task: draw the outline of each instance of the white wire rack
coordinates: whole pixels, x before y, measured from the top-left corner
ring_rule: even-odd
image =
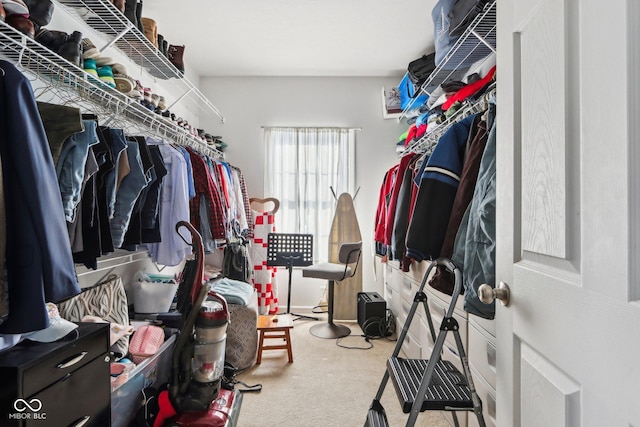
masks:
[[[468,102],[447,119],[427,132],[423,137],[407,146],[403,151],[403,155],[410,152],[430,154],[440,138],[453,124],[458,122],[469,116],[482,112],[488,109],[489,102],[496,94],[495,83],[477,100],[472,102]]]
[[[91,28],[103,34],[109,41],[104,47],[96,46],[102,51],[114,46],[135,63],[147,70],[154,77],[165,80],[176,79],[172,84],[179,85],[183,90],[183,94],[175,103],[186,97],[193,99],[202,110],[214,113],[224,123],[224,116],[193,83],[188,80],[146,37],[123,13],[107,0],[56,0],[59,4],[64,6],[71,14],[75,18]]]
[[[12,63],[33,81],[34,94],[39,101],[48,97],[63,101],[63,103],[84,108],[98,115],[104,125],[119,126],[130,132],[135,130],[164,139],[177,144],[190,146],[215,158],[222,158],[223,154],[166,118],[147,109],[139,103],[118,91],[107,86],[75,65],[26,36],[0,20],[0,58]]]
[[[497,0],[493,0],[486,5],[483,12],[479,14],[460,37],[445,57],[419,89],[415,96],[401,113],[399,120],[406,116],[408,111],[413,109],[415,101],[421,93],[430,95],[432,91],[444,82],[462,79],[468,71],[470,66],[488,57],[496,51],[497,30],[496,7]]]

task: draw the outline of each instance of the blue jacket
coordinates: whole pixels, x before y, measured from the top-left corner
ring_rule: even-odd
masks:
[[[45,302],[57,302],[79,292],[57,179],[48,142],[29,80],[9,62],[0,60],[0,99],[2,103],[0,118],[0,154],[5,198],[6,220],[6,263],[9,299],[9,315],[0,326],[0,333],[21,333],[46,328],[49,324]]]
[[[419,188],[407,234],[406,251],[407,256],[417,261],[439,258],[440,254],[460,179],[463,165],[465,147],[475,115],[471,115],[452,125],[439,139],[421,174]]]

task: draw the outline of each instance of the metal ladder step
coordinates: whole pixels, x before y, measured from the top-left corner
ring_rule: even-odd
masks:
[[[427,390],[426,395],[421,407],[420,412],[428,410],[468,410],[472,411],[474,407],[466,378],[451,362],[440,360],[436,363],[434,372]],[[387,362],[387,369],[401,404],[403,413],[409,413],[416,398],[417,392],[427,367],[429,360],[417,359],[408,359],[397,357],[390,357]]]
[[[390,426],[387,418],[386,413],[383,407],[379,401],[374,401],[370,408],[368,412],[366,421],[364,427],[388,427]]]

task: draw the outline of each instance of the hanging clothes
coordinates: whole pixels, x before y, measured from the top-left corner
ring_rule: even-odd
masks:
[[[467,208],[471,202],[478,177],[479,170],[488,137],[488,133],[485,121],[481,115],[477,115],[471,127],[469,148],[465,160],[460,182],[452,208],[440,255],[442,257],[451,259],[453,252],[455,239],[463,217]],[[429,285],[436,289],[449,295],[453,294],[454,286],[454,279],[453,274],[449,273],[444,267],[438,266],[435,273],[429,282]]]
[[[420,179],[420,184],[416,201],[407,236],[406,248],[408,256],[417,261],[435,259],[439,257],[451,211],[459,183],[463,165],[464,155],[464,150],[471,126],[475,115],[471,115],[452,125],[440,138],[428,160]]]
[[[167,172],[163,180],[158,209],[158,214],[160,242],[146,244],[152,260],[160,264],[173,266],[181,263],[187,255],[191,254],[191,247],[176,233],[175,226],[180,221],[189,222],[189,177],[186,159],[182,151],[155,139],[149,139],[147,143],[157,145]]]
[[[0,100],[2,107],[0,118],[0,156],[2,163],[6,206],[6,262],[9,302],[9,314],[0,326],[0,333],[21,333],[43,329],[49,326],[49,318],[45,302],[57,302],[80,292],[76,277],[60,193],[50,149],[29,80],[9,62],[0,60],[0,67],[3,72],[0,78]]]
[[[472,200],[463,218],[455,241],[452,261],[462,270],[464,290],[464,309],[468,312],[489,319],[493,319],[495,314],[495,302],[486,305],[480,301],[478,295],[478,289],[483,283],[495,284],[496,215],[496,140],[495,105],[490,104],[487,126],[491,128],[481,162],[477,181]]]
[[[374,229],[374,240],[376,244],[376,253],[380,255],[387,255],[387,240],[386,235],[387,218],[389,214],[389,207],[393,190],[398,172],[399,165],[397,164],[389,169],[385,174],[379,193],[379,197],[376,211]]]
[[[252,214],[254,225],[254,231],[251,239],[250,252],[250,258],[253,264],[253,273],[252,282],[257,292],[258,298],[259,313],[263,315],[270,314],[276,314],[279,308],[278,289],[276,277],[277,267],[267,266],[267,252],[268,234],[276,231],[275,228],[275,213],[279,205],[279,201],[275,208],[270,211],[252,209]],[[249,199],[253,201],[252,206],[261,205],[254,199]],[[259,199],[263,201],[275,200],[277,199]]]
[[[385,245],[391,247],[389,258],[391,260],[399,259],[402,255],[393,251],[393,233],[398,200],[405,174],[411,162],[416,155],[414,152],[410,152],[402,157],[398,165],[387,208],[388,211],[385,220],[385,232],[384,241]]]
[[[210,228],[211,238],[222,243],[226,240],[226,227],[222,201],[217,188],[209,171],[206,161],[194,149],[186,148],[190,155],[196,195],[190,202],[191,218],[191,222],[204,238],[202,231],[203,224],[207,224]],[[209,220],[208,222],[202,221],[201,216],[203,213],[201,207],[205,209],[206,216]]]

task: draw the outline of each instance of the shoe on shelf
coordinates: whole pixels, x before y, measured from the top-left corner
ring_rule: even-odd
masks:
[[[125,0],[125,5],[124,14],[130,22],[137,26],[136,10],[137,6],[137,0]]]
[[[99,79],[104,83],[110,87],[115,88],[116,88],[116,85],[112,70],[110,66],[106,65],[104,66],[100,66],[97,71],[98,73]]]
[[[2,21],[4,22],[6,18],[6,13],[4,8],[1,2],[0,3],[0,21]]]
[[[30,12],[28,7],[23,0],[1,0],[2,5],[4,10],[5,10],[6,16],[13,15],[26,15],[27,18]]]
[[[100,56],[100,51],[90,39],[86,38],[82,39],[83,58],[96,58]]]
[[[136,91],[135,86],[135,80],[127,75],[114,75],[114,80],[116,85],[116,89],[121,92],[131,97],[135,97],[129,94]]]
[[[168,59],[169,57],[168,51],[169,45],[168,41],[165,38],[162,42],[162,46],[159,46],[159,48],[164,56]]]
[[[162,111],[166,110],[167,108],[166,101],[164,97],[165,96],[160,96],[159,99],[158,104],[158,108]]]
[[[82,66],[81,57],[82,59],[82,40],[83,36],[81,32],[75,30],[67,39],[58,50],[57,53],[61,56],[66,59],[70,62],[77,66]]]
[[[133,99],[138,100],[142,102],[144,98],[142,90],[143,92],[142,86],[141,86],[139,81],[135,80],[133,80],[133,88],[130,92],[126,93],[126,95]]]
[[[147,103],[152,104],[152,97],[153,93],[151,89],[152,88],[144,87],[143,86],[142,94],[143,92],[144,101]]]
[[[101,66],[111,66],[117,63],[115,61],[113,58],[104,56],[98,56],[96,57],[95,57],[97,65],[100,67]]]
[[[118,63],[113,63],[115,64],[109,65],[111,66],[114,77],[119,76],[124,76],[128,75],[126,67],[122,64]],[[134,83],[135,85],[135,80]]]
[[[97,78],[98,76],[98,70],[95,59],[91,58],[85,58],[83,62],[83,70],[87,73]]]
[[[28,7],[29,11],[29,19],[37,25],[41,27],[45,26],[49,24],[52,18],[54,9],[54,3],[50,0],[25,0],[24,3]]]
[[[141,101],[143,100],[143,96],[138,89],[134,88],[133,90],[125,94],[129,97],[135,100]]]
[[[142,9],[143,3],[141,0],[137,0],[136,4],[136,8],[135,12],[136,16],[136,21],[135,23],[137,27],[141,33],[144,33],[144,29],[141,18],[142,16]]]
[[[168,56],[171,63],[182,73],[184,73],[184,60],[183,58],[184,54],[185,46],[179,46],[169,45],[168,50]]]
[[[123,14],[125,11],[125,0],[111,0],[111,1],[117,9],[119,9]]]
[[[158,49],[158,33],[157,24],[155,20],[150,18],[142,17],[141,20],[146,38]]]
[[[162,53],[162,49],[164,41],[164,39],[163,35],[159,34],[157,34],[157,46],[156,46],[161,53]]]
[[[17,30],[31,38],[35,38],[35,30],[34,23],[30,20],[24,15],[20,14],[9,14],[6,18],[6,23],[8,24]]]
[[[35,35],[35,40],[53,52],[57,52],[68,39],[69,35],[61,31],[53,30],[49,30],[45,28],[41,28]]]

